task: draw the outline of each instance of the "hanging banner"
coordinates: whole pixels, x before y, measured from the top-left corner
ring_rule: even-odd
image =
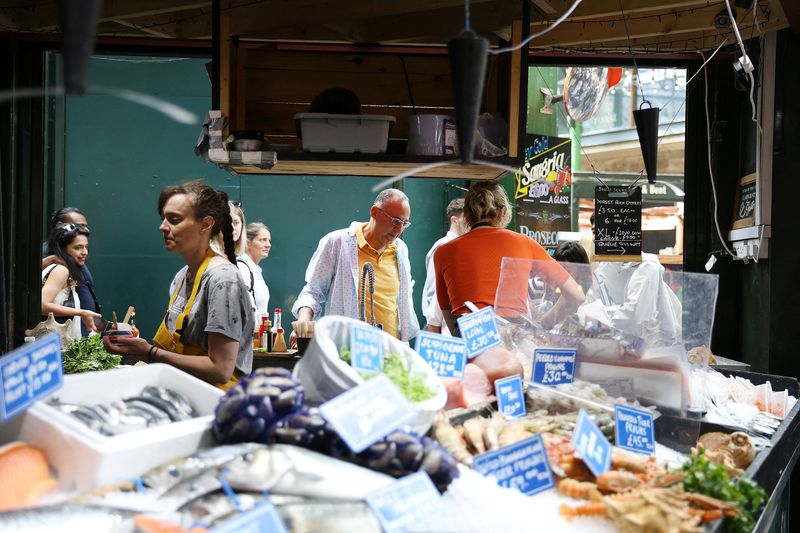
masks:
[[[571,140],[543,135],[526,135],[525,161],[522,171],[516,174],[515,201],[517,231],[532,238],[552,254],[558,243],[557,235],[559,231],[571,231],[571,196],[572,186],[571,163]]]

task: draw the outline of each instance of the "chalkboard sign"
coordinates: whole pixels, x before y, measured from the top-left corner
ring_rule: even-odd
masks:
[[[736,191],[736,197],[734,205],[734,209],[732,227],[734,229],[752,226],[755,224],[755,211],[757,195],[757,185],[756,174],[754,173],[741,178]]]
[[[641,261],[641,246],[642,198],[641,187],[613,186],[598,186],[595,190],[595,261]]]

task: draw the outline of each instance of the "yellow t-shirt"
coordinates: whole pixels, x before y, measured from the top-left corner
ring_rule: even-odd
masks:
[[[365,239],[363,232],[366,222],[355,229],[358,245],[358,289],[360,298],[361,285],[360,283],[363,266],[366,262],[372,263],[375,271],[375,290],[373,295],[376,323],[382,324],[384,331],[399,338],[398,325],[399,315],[397,302],[400,286],[396,243],[391,243],[382,253],[378,253]],[[370,302],[368,288],[368,284],[365,304],[367,323],[371,322]]]

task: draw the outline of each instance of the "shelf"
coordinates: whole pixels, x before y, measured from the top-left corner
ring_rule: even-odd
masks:
[[[285,154],[281,153],[271,168],[245,164],[219,165],[236,174],[308,175],[387,177],[395,176],[419,166],[435,162],[451,160],[453,157],[430,157],[381,154],[301,153]],[[504,170],[477,164],[465,165],[454,163],[416,174],[413,177],[448,179],[480,180],[495,179],[505,174]],[[517,167],[516,159],[507,157],[490,159],[491,162],[511,167]]]

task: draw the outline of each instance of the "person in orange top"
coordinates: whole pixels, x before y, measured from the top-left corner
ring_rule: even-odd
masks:
[[[493,305],[500,277],[503,258],[517,258],[542,261],[537,266],[540,275],[553,285],[560,288],[561,295],[555,306],[542,320],[545,327],[551,326],[579,305],[585,298],[583,291],[567,272],[534,240],[521,234],[505,229],[511,218],[511,204],[505,192],[498,182],[484,181],[472,185],[465,198],[464,215],[471,229],[463,235],[441,246],[436,250],[434,258],[437,298],[445,320],[451,331],[455,331],[456,319],[469,311],[464,302],[470,301],[480,308]],[[520,302],[515,308],[504,306],[501,315],[523,314],[527,309],[528,282],[533,264],[525,261],[525,272],[513,269],[508,273],[514,277],[507,282],[519,285]]]

